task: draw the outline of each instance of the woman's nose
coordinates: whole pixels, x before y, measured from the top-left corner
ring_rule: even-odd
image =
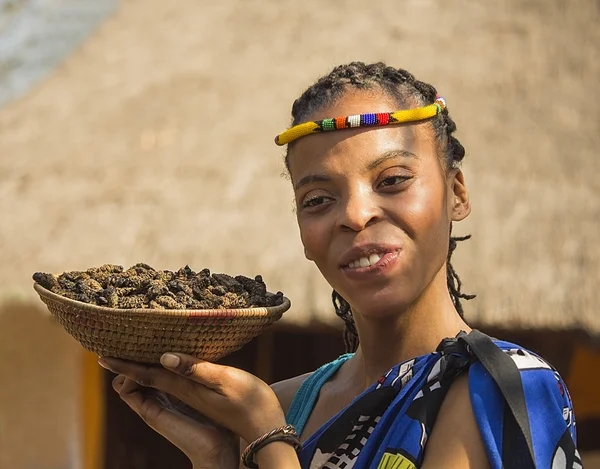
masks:
[[[367,189],[358,189],[348,194],[341,207],[340,224],[341,227],[355,231],[361,231],[378,220],[381,216],[381,208],[374,193]]]

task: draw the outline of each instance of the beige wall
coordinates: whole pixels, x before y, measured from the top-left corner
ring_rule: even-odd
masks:
[[[78,439],[81,434],[79,423],[82,348],[37,305],[28,305],[15,303],[5,303],[0,309],[0,469],[78,469],[81,449]]]

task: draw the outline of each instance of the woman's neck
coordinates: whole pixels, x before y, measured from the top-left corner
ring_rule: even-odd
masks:
[[[359,393],[372,385],[379,377],[396,364],[418,356],[433,352],[444,338],[453,337],[461,331],[470,331],[469,327],[457,312],[447,291],[445,266],[423,293],[417,302],[392,317],[378,320],[367,320],[356,313],[355,318],[360,337],[360,345],[354,357],[348,363],[348,372],[351,373],[353,384]]]

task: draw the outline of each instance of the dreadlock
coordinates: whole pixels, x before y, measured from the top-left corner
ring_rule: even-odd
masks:
[[[433,103],[437,95],[436,89],[431,85],[417,80],[408,71],[387,66],[383,63],[366,64],[362,62],[354,62],[335,67],[330,73],[320,78],[292,104],[292,126],[307,120],[308,116],[340,99],[349,88],[362,90],[378,88],[397,100],[400,105],[407,106],[411,104],[421,106]],[[446,109],[435,117],[431,121],[446,171],[459,167],[465,155],[465,149],[453,134],[456,130],[456,125]],[[470,300],[476,296],[462,293],[462,283],[450,261],[458,242],[468,240],[471,236],[453,237],[450,232],[450,237],[447,261],[447,285],[454,305],[461,318],[464,314],[461,299]],[[331,294],[336,314],[345,322],[344,340],[346,349],[349,353],[357,349],[359,342],[357,330],[349,303],[335,290]],[[289,145],[285,160],[289,172]]]

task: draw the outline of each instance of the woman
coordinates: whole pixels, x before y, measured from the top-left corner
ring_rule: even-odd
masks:
[[[354,63],[336,67],[304,92],[292,107],[293,127],[276,138],[278,145],[288,144],[286,161],[295,193],[298,223],[307,259],[312,260],[332,287],[335,311],[345,322],[348,354],[314,372],[270,386],[240,370],[204,362],[179,354],[164,354],[162,370],[105,358],[99,363],[119,374],[113,384],[120,397],[152,427],[184,451],[197,469],[239,467],[238,444],[250,445],[244,460],[250,467],[271,468],[443,468],[580,467],[570,398],[561,377],[539,357],[513,344],[490,340],[465,324],[460,299],[468,299],[449,261],[457,239],[450,237],[452,225],[470,214],[469,198],[460,164],[466,152],[453,134],[456,127],[436,90],[405,71],[378,64]],[[176,396],[211,420],[207,424],[162,406],[144,389],[153,388]],[[294,431],[286,426],[286,418],[295,428],[304,447],[298,455]]]

